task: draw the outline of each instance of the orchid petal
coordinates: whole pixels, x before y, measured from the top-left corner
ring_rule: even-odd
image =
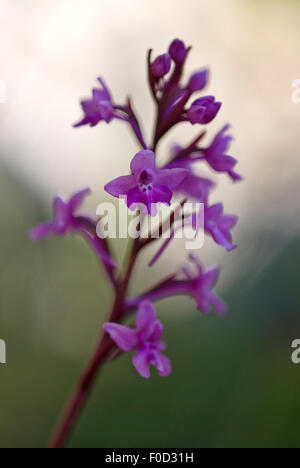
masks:
[[[111,338],[117,345],[122,351],[129,352],[137,346],[138,342],[136,331],[128,327],[114,323],[104,323],[103,328],[110,336]]]

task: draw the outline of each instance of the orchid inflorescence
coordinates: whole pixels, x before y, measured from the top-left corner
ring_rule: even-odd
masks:
[[[199,165],[204,164],[215,172],[227,174],[232,181],[238,181],[242,179],[235,169],[237,160],[227,154],[232,138],[228,133],[229,125],[224,126],[207,146],[203,142],[207,132],[203,128],[214,120],[223,105],[212,96],[193,97],[206,88],[209,78],[209,70],[204,68],[192,74],[184,84],[184,69],[191,47],[186,47],[182,40],[174,39],[167,52],[153,59],[153,50],[148,51],[147,61],[149,86],[156,108],[156,116],[152,143],[148,144],[130,98],[122,105],[116,104],[108,87],[102,78],[98,78],[100,86],[92,90],[92,97],[80,101],[84,116],[74,127],[89,126],[93,127],[103,121],[109,123],[116,119],[126,122],[130,127],[140,147],[140,151],[133,157],[130,166],[130,174],[118,177],[104,187],[111,196],[118,198],[126,197],[128,207],[145,206],[147,215],[152,216],[156,213],[156,206],[162,203],[170,206],[174,198],[183,196],[183,202],[191,200],[204,204],[204,230],[215,242],[231,252],[236,246],[232,241],[231,232],[237,221],[237,217],[224,213],[222,203],[209,205],[210,194],[215,185],[215,181],[197,174]],[[70,233],[78,234],[86,240],[100,260],[115,291],[115,300],[107,323],[102,326],[105,332],[75,394],[56,438],[56,446],[65,438],[70,426],[65,421],[72,422],[82,402],[83,397],[100,366],[110,357],[134,350],[133,364],[140,375],[145,378],[150,378],[150,363],[156,368],[160,376],[168,376],[171,371],[170,361],[163,353],[166,346],[161,340],[164,325],[156,318],[153,303],[163,298],[181,295],[192,296],[198,309],[206,315],[213,309],[220,314],[226,313],[226,305],[214,291],[221,268],[205,269],[194,255],[188,255],[187,265],[178,272],[170,276],[137,297],[128,297],[128,291],[136,259],[142,250],[157,239],[136,239],[131,248],[128,265],[124,274],[120,273],[107,239],[97,237],[98,219],[78,214],[78,210],[89,190],[85,189],[75,193],[67,202],[57,196],[54,202],[54,219],[33,229],[30,236],[35,241],[54,234],[60,236]],[[187,122],[202,128],[191,144],[173,146],[165,164],[159,168],[156,158],[158,145],[163,137],[175,126]],[[135,326],[125,326],[124,321],[137,310]],[[157,262],[164,249],[154,258]]]

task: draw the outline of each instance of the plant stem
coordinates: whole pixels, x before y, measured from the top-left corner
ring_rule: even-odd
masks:
[[[49,448],[62,448],[67,441],[73,429],[86,402],[93,384],[108,356],[116,345],[106,333],[101,338],[96,350],[89,361],[81,377],[77,386],[66,407],[49,444]],[[124,304],[128,288],[135,263],[140,249],[138,241],[135,241],[132,248],[127,268],[124,277],[117,285],[114,304],[108,320],[115,322],[120,320],[124,308]]]

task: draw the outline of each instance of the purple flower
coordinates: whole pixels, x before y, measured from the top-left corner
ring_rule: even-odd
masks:
[[[131,170],[132,174],[128,176],[122,176],[105,185],[105,190],[111,195],[118,198],[125,195],[127,198],[127,206],[131,208],[141,204],[147,208],[148,213],[155,214],[154,205],[159,202],[170,205],[174,189],[181,183],[188,174],[188,170],[179,168],[169,169],[156,169],[155,156],[153,152],[149,150],[143,150],[135,155],[131,163]]]
[[[161,78],[169,72],[171,67],[171,59],[170,55],[167,53],[161,55],[157,57],[151,65],[151,71],[154,77],[159,79],[160,78]]]
[[[139,374],[143,377],[148,379],[150,376],[150,363],[156,368],[161,377],[167,377],[171,372],[171,367],[169,359],[161,353],[167,348],[161,340],[163,329],[161,322],[157,320],[153,306],[149,301],[144,301],[139,306],[136,321],[136,330],[116,323],[104,323],[103,328],[122,351],[129,352],[136,348],[137,351],[133,358],[133,364]]]
[[[209,71],[208,69],[204,69],[194,73],[191,77],[188,85],[188,89],[193,92],[198,91],[200,91],[206,87],[208,81],[209,75]]]
[[[174,276],[159,284],[149,291],[136,298],[129,299],[126,303],[127,311],[137,306],[141,303],[146,300],[153,302],[169,297],[180,296],[189,296],[193,298],[196,303],[198,309],[205,314],[209,314],[213,308],[221,315],[225,314],[227,310],[227,306],[224,302],[213,290],[218,280],[220,272],[220,267],[215,267],[205,271],[200,262],[192,253],[188,258],[195,268],[183,267],[184,279],[178,279]]]
[[[223,205],[219,203],[209,207],[205,207],[205,231],[212,236],[216,243],[224,247],[228,252],[238,247],[232,243],[232,239],[230,231],[236,224],[238,220],[237,216],[226,214],[223,213]]]
[[[97,237],[96,232],[96,223],[88,217],[82,216],[77,216],[76,212],[82,203],[85,197],[90,193],[90,189],[86,188],[76,193],[67,201],[65,201],[59,197],[55,197],[53,205],[53,219],[50,221],[39,225],[31,230],[29,234],[31,240],[38,241],[52,235],[63,236],[71,232],[76,232],[84,237],[100,257],[108,269],[107,270],[111,276],[110,269],[116,268],[116,264],[110,256],[105,241]]]
[[[203,97],[194,101],[190,108],[187,112],[187,118],[193,125],[197,123],[202,124],[207,124],[211,122],[215,118],[219,111],[223,103],[215,101],[215,97],[211,96],[206,96],[208,97]]]
[[[177,65],[181,65],[185,60],[187,55],[187,49],[183,41],[179,39],[175,39],[171,44],[169,48],[169,53],[172,59]]]
[[[53,205],[53,220],[39,225],[31,230],[30,237],[33,241],[37,241],[49,236],[52,235],[65,236],[69,231],[76,230],[79,226],[78,219],[75,214],[77,210],[82,203],[85,197],[90,193],[90,189],[86,188],[76,193],[66,202],[60,197],[55,197]]]
[[[103,79],[99,77],[98,80],[102,86],[102,89],[94,88],[92,92],[92,98],[81,101],[81,106],[84,112],[84,118],[78,123],[73,126],[78,127],[85,125],[89,125],[92,127],[96,125],[103,120],[108,124],[114,117],[114,107],[111,96],[110,92]]]
[[[205,271],[199,260],[194,256],[190,255],[190,259],[196,266],[197,271],[195,276],[186,270],[185,271],[188,277],[190,294],[194,299],[199,310],[206,314],[210,313],[212,307],[221,315],[227,312],[227,307],[221,298],[219,298],[213,290],[218,280],[220,272],[220,267],[215,267]]]
[[[226,125],[216,136],[208,149],[204,150],[204,156],[209,165],[217,172],[226,172],[234,181],[241,180],[241,176],[236,173],[233,169],[237,163],[237,160],[231,156],[225,154],[229,148],[230,145],[233,138],[231,135],[225,135],[231,125]]]

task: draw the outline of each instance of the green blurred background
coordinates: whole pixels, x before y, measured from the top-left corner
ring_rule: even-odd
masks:
[[[75,447],[300,447],[300,367],[291,363],[291,342],[300,336],[300,298],[299,135],[300,107],[291,102],[291,82],[299,76],[300,4],[296,1],[185,1],[143,1],[88,2],[68,0],[49,2],[1,0],[2,35],[8,44],[2,56],[3,78],[7,83],[7,104],[0,104],[0,114],[3,130],[0,146],[0,209],[1,231],[0,268],[0,337],[7,342],[7,365],[0,365],[0,447],[44,447],[57,418],[98,338],[112,295],[93,255],[85,244],[76,238],[54,239],[33,246],[27,238],[29,228],[50,216],[51,198],[54,193],[91,185],[95,194],[89,206],[92,213],[103,196],[103,183],[125,170],[136,147],[123,127],[111,125],[77,132],[69,126],[79,116],[78,97],[88,92],[96,75],[103,72],[120,95],[136,90],[138,107],[145,110],[146,134],[151,117],[151,102],[143,97],[146,92],[143,58],[145,49],[152,44],[161,52],[175,35],[181,36],[194,45],[194,66],[210,63],[215,76],[210,91],[224,98],[224,107],[218,125],[231,120],[236,138],[233,149],[246,180],[237,187],[222,181],[215,198],[224,200],[228,211],[239,213],[241,220],[235,234],[240,248],[228,255],[208,241],[203,253],[206,263],[222,263],[223,275],[219,290],[229,304],[229,314],[223,318],[199,315],[190,299],[170,300],[158,303],[158,315],[165,325],[165,337],[174,372],[167,380],[159,378],[154,374],[149,382],[137,376],[128,355],[106,365],[68,446]],[[146,268],[146,259],[139,264],[140,272],[136,290],[181,264],[184,252],[177,246],[153,272]],[[125,245],[114,243],[114,248],[121,260]],[[188,140],[192,130],[188,129],[181,132],[181,138]]]

